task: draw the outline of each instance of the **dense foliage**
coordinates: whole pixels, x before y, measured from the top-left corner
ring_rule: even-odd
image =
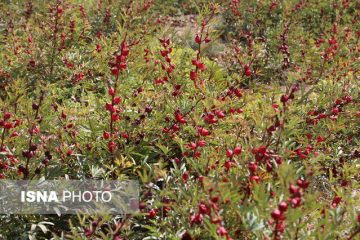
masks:
[[[360,124],[359,71],[360,3],[355,0],[318,0],[256,1],[226,0],[207,1],[177,0],[90,0],[26,1],[4,0],[0,4],[0,179],[135,179],[140,181],[141,189],[140,213],[134,215],[62,216],[15,215],[1,216],[0,237],[7,239],[221,239],[356,239],[360,234]]]

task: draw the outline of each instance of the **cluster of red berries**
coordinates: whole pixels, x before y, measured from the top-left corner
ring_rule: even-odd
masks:
[[[236,163],[234,159],[233,160],[234,156],[236,156],[241,155],[242,151],[242,149],[239,145],[232,150],[233,149],[227,149],[226,152],[226,157],[229,158],[225,161],[224,166],[225,170],[227,171],[234,166],[235,166]]]
[[[231,0],[229,4],[229,6],[232,12],[235,16],[240,16],[241,14],[239,10],[239,6],[240,0]]]
[[[113,125],[116,122],[120,120],[120,115],[119,115],[121,112],[123,110],[116,105],[119,105],[121,101],[121,98],[117,96],[116,95],[116,91],[114,88],[110,87],[109,86],[108,93],[111,97],[111,102],[105,104],[105,108],[109,111],[111,115],[110,122],[110,132],[106,132],[106,130],[103,134],[103,138],[106,139],[108,139],[112,137]],[[112,141],[109,141],[108,144],[108,149],[110,152],[114,152],[116,148],[116,143]]]
[[[250,67],[247,63],[245,66],[244,64],[244,75],[248,77],[250,77],[252,74],[252,72]]]
[[[232,240],[232,239],[229,234],[225,227],[224,228],[222,218],[219,214],[220,209],[219,207],[220,197],[218,196],[212,196],[208,202],[204,201],[206,200],[201,200],[198,206],[197,212],[191,215],[190,220],[191,225],[194,224],[202,224],[205,216],[209,217],[211,221],[211,223],[218,225],[217,228],[217,233],[220,237],[224,237],[228,240]],[[212,191],[212,189],[209,190]]]
[[[218,123],[218,120],[226,117],[226,113],[223,111],[219,109],[217,109],[209,112],[205,112],[203,115],[203,119],[205,123],[210,124],[214,124]]]
[[[252,56],[253,54],[253,50],[254,40],[252,36],[252,31],[247,31],[243,32],[243,34],[247,41],[247,50],[248,50],[247,54],[248,56]],[[250,67],[249,65],[245,65],[244,68],[245,72],[244,72],[246,76],[251,76],[249,75],[250,74],[246,75],[246,70]]]
[[[286,218],[284,215],[288,208],[288,204],[284,201],[279,203],[278,208],[271,212],[271,217],[273,218],[274,222],[270,222],[275,224],[274,232],[273,230],[274,239],[280,239],[280,235],[285,231],[285,222]]]
[[[201,44],[202,42],[207,43],[209,43],[211,40],[207,34],[203,40],[202,37],[202,36],[197,34],[195,37],[195,39],[194,39],[197,44]],[[204,26],[204,23],[203,24]]]
[[[72,79],[72,83],[74,84],[84,79],[85,78],[85,74],[81,71],[79,72],[74,74]]]
[[[294,99],[294,93],[298,91],[299,91],[299,84],[294,84],[291,88],[289,93],[287,94],[282,95],[280,98],[280,100],[283,104],[285,106],[290,99]]]
[[[237,88],[233,86],[231,86],[225,93],[218,97],[219,100],[224,101],[226,100],[226,97],[230,97],[231,98],[235,96],[239,98],[241,98],[243,95],[242,90],[239,88]]]
[[[184,114],[181,113],[180,110],[176,110],[174,113],[174,120],[171,126],[169,127],[165,127],[163,128],[163,132],[168,133],[170,133],[174,134],[180,130],[180,125],[185,124],[187,124],[187,120],[185,118]],[[170,117],[166,116],[165,119],[166,122],[170,122],[171,121]]]
[[[150,57],[152,57],[153,55],[153,54],[150,49],[146,48],[144,50],[144,59],[146,63],[149,63],[151,59],[151,58]],[[149,54],[150,56],[149,58]]]
[[[178,123],[182,124],[186,124],[187,122],[187,121],[184,117],[180,112],[181,111],[176,111],[174,115],[175,115],[175,119]]]
[[[306,118],[306,122],[309,124],[314,125],[319,124],[320,120],[328,118],[332,120],[336,120],[341,112],[343,112],[343,108],[348,104],[352,102],[352,97],[349,95],[345,95],[340,98],[336,100],[335,101],[329,109],[325,109],[321,111],[319,110],[312,110],[307,113],[308,117]],[[313,118],[309,117],[313,115]]]
[[[316,155],[317,157],[318,153],[319,152],[315,151],[314,146],[313,144],[309,144],[304,148],[297,148],[291,156],[295,156],[295,155],[301,158],[302,159],[306,159],[308,155],[312,153],[313,153],[315,157]],[[327,139],[322,136],[318,136],[313,140],[315,140],[315,144],[318,144],[325,141]],[[308,140],[312,140],[313,138],[314,137],[310,134],[306,134],[306,136]]]
[[[159,40],[162,45],[163,49],[161,50],[160,51],[160,55],[165,59],[165,63],[162,63],[161,65],[162,69],[166,71],[168,74],[172,73],[175,68],[176,68],[175,64],[173,64],[170,56],[170,53],[172,53],[172,48],[170,45],[170,39],[163,38],[165,39],[159,39]],[[162,83],[167,81],[167,78],[166,80],[161,82]]]
[[[5,111],[3,115],[3,119],[0,120],[0,127],[3,128],[3,133],[0,141],[1,141],[0,151],[1,155],[0,156],[2,157],[0,160],[0,169],[4,172],[0,172],[0,179],[4,179],[6,174],[2,173],[5,172],[9,169],[9,166],[13,166],[17,164],[18,160],[14,155],[9,152],[5,144],[5,133],[21,124],[21,121],[20,121],[16,119],[12,121],[10,120],[11,118],[11,113]],[[10,138],[18,136],[20,134],[15,131],[9,135]]]
[[[299,148],[295,150],[295,154],[301,159],[306,159],[309,154],[314,150],[313,146],[311,144],[307,146],[306,147],[305,149],[301,148]],[[315,152],[314,154],[316,155]]]
[[[111,71],[112,75],[117,76],[118,76],[121,71],[126,69],[127,67],[127,58],[129,54],[129,48],[126,43],[124,39],[120,46],[120,54],[116,54],[110,62],[109,60],[109,66],[111,67]]]
[[[290,184],[289,191],[291,195],[290,199],[288,200],[290,205],[293,207],[291,208],[296,208],[300,206],[301,204],[301,197],[302,197],[304,192],[303,191],[307,189],[309,186],[309,182],[305,180],[299,179],[298,179],[296,183],[298,187],[292,184]]]
[[[286,24],[283,32],[280,36],[281,42],[282,43],[280,47],[279,46],[279,51],[283,54],[284,58],[283,59],[283,63],[282,68],[285,69],[289,68],[290,66],[290,56],[289,47],[287,43],[288,38],[288,34],[289,28],[288,24]]]
[[[70,62],[66,57],[65,59],[64,57],[63,62],[68,69],[73,69],[74,68],[74,64]]]
[[[275,123],[269,127],[267,128],[267,132],[270,133],[272,133],[277,130],[277,129],[282,127],[284,123],[285,122],[283,122],[278,119],[276,119]]]
[[[3,157],[0,162],[0,171],[3,171],[1,172],[0,173],[0,179],[4,179],[5,177],[5,172],[7,172],[10,168],[10,166],[13,167],[19,162],[17,158],[12,154],[7,152],[8,151],[1,151]]]
[[[275,227],[273,232],[274,238],[275,239],[281,239],[281,235],[285,230],[285,222],[286,218],[284,214],[288,209],[289,204],[292,208],[298,208],[301,204],[301,197],[303,196],[303,192],[307,187],[308,189],[309,184],[310,183],[305,180],[299,179],[297,181],[297,188],[294,184],[290,184],[289,189],[290,197],[287,201],[283,201],[279,203],[278,208],[274,210],[271,214],[271,216],[274,221],[274,222],[270,221],[270,224],[275,224]]]
[[[338,49],[338,43],[335,37],[333,37],[328,40],[329,46],[330,47],[326,48],[324,53],[323,54],[324,59],[328,61],[332,59],[336,54],[336,50]]]
[[[334,209],[335,208],[341,203],[342,199],[340,196],[335,196],[332,201],[331,205]]]
[[[193,142],[193,141],[186,145],[186,149],[187,148],[193,151],[193,157],[198,158],[200,158],[201,154],[201,152],[196,150],[199,148],[201,148],[205,146],[206,145],[206,141],[203,139],[199,139],[197,142]],[[199,137],[205,137],[209,135],[210,135],[210,131],[206,129],[203,127],[198,127],[197,131]],[[190,155],[189,151],[185,151],[183,155],[187,157],[191,156]]]
[[[192,61],[192,65],[196,67],[196,69],[191,71],[190,74],[190,78],[193,82],[194,81],[197,79],[198,74],[198,70],[205,71],[206,69],[206,68],[205,64],[200,61],[196,59],[193,59]]]
[[[200,61],[201,44],[204,43],[209,43],[211,40],[208,35],[207,33],[205,37],[204,38],[203,33],[204,29],[207,23],[204,21],[202,24],[201,34],[200,35],[198,34],[196,35],[194,40],[197,45],[198,43],[198,53],[196,59],[193,59],[191,62],[194,67],[195,65],[195,69],[190,71],[190,78],[195,84],[196,86],[196,82],[199,76],[199,70],[204,71],[206,70],[206,67],[204,63]],[[200,83],[203,83],[203,80],[200,80]]]
[[[106,110],[108,110],[111,114],[111,119],[114,123],[115,122],[119,120],[120,120],[120,118],[119,114],[121,111],[121,109],[116,106],[119,105],[121,101],[121,98],[115,95],[116,92],[114,88],[110,87],[108,90],[108,94],[110,95],[112,99],[111,103],[106,103],[105,106]]]
[[[269,149],[265,146],[260,146],[260,147],[252,149],[252,153],[255,157],[255,162],[250,162],[248,166],[251,175],[250,180],[253,182],[259,182],[260,180],[259,176],[257,174],[257,170],[259,165],[265,165],[267,171],[270,172],[272,171],[274,167],[273,167],[275,163],[278,165],[282,164],[283,160],[280,156],[276,155],[274,151]]]
[[[245,111],[241,108],[236,108],[236,109],[232,107],[229,108],[229,113],[232,114],[236,114],[236,113],[240,114],[244,112]]]
[[[9,130],[14,128],[20,124],[20,121],[18,120],[10,121],[11,115],[12,114],[8,112],[4,112],[3,119],[0,120],[0,127],[1,127],[6,130]]]
[[[143,7],[142,10],[145,11],[149,9],[155,2],[155,0],[146,0],[148,1],[144,1]]]

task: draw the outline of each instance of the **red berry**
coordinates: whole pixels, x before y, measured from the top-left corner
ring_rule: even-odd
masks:
[[[250,77],[252,73],[253,72],[249,69],[246,69],[245,71],[245,75],[248,77]]]
[[[172,130],[176,131],[174,132],[179,131],[180,128],[178,124],[175,124],[172,126]]]
[[[228,170],[232,167],[233,163],[232,161],[227,161],[224,163],[224,167]]]
[[[198,62],[197,66],[201,71],[205,71],[206,69],[206,67],[204,63],[200,62]]]
[[[208,136],[210,134],[209,130],[208,130],[204,128],[200,127],[199,129],[198,127],[198,133],[202,136]]]
[[[70,148],[67,152],[67,156],[71,156],[73,152]]]
[[[326,114],[322,113],[318,115],[318,118],[321,119],[325,118],[328,116]]]
[[[197,76],[197,72],[195,71],[191,71],[190,74],[190,79],[194,81],[195,79],[196,81]]]
[[[116,147],[116,143],[112,141],[111,140],[108,144],[108,149],[110,152],[114,152]]]
[[[185,120],[181,114],[177,114],[176,113],[175,118],[178,122],[183,124],[187,123],[186,118]]]
[[[336,105],[341,105],[342,104],[342,100],[341,99],[337,99],[335,102]]]
[[[114,104],[119,104],[121,102],[121,98],[119,97],[115,97],[114,100]]]
[[[280,210],[277,209],[275,210],[271,213],[272,218],[275,220],[279,220],[281,218],[282,214]]]
[[[306,189],[309,185],[310,183],[305,180],[298,179],[297,181],[297,185],[301,188]]]
[[[227,236],[228,234],[227,230],[223,227],[221,226],[220,225],[217,229],[217,234],[220,236]]]
[[[103,137],[105,139],[109,139],[110,137],[110,133],[105,131],[104,130]]]
[[[180,159],[176,157],[176,158],[173,159],[173,160],[176,164],[180,164],[181,162],[181,160]]]
[[[226,156],[230,158],[231,157],[232,157],[234,153],[233,152],[232,150],[228,149],[226,152]]]
[[[301,198],[297,197],[296,197],[292,199],[291,200],[291,204],[292,208],[295,208],[299,206],[301,202]]]
[[[238,108],[236,111],[238,112],[236,113],[240,113],[238,114],[243,113],[244,110],[242,108]]]
[[[112,69],[111,67],[111,71],[112,75],[116,76],[119,75],[119,69],[117,67],[113,67]]]
[[[126,139],[130,138],[128,137],[130,136],[126,133],[122,133],[121,136]]]
[[[336,108],[336,107],[332,109],[332,114],[334,115],[338,115],[339,111],[340,112],[339,108]]]
[[[216,114],[218,118],[224,118],[226,116],[224,112],[220,110],[216,111]]]
[[[86,145],[87,150],[89,150],[89,152],[92,148],[92,145],[89,143],[87,144]]]
[[[288,101],[289,97],[288,95],[282,95],[280,99],[280,100],[282,103],[286,103]]]
[[[238,89],[238,88],[234,90],[236,96],[240,98],[241,96],[242,98],[242,93],[240,89]]]
[[[129,48],[125,47],[121,50],[121,55],[126,57],[127,55],[128,57],[129,52]]]
[[[10,118],[11,116],[12,115],[8,112],[5,112],[4,115],[4,119],[6,120]]]
[[[251,173],[252,171],[252,173],[256,172],[257,168],[257,166],[255,162],[250,162],[248,166],[248,167]]]
[[[288,204],[287,203],[283,201],[283,202],[280,203],[278,207],[280,208],[278,209],[282,212],[285,212],[287,210],[288,206]]]
[[[335,196],[332,202],[332,205],[334,208],[338,206],[338,205],[342,200],[342,198],[338,196]]]
[[[116,122],[116,121],[120,120],[120,116],[119,115],[114,113],[114,114],[111,115],[111,117],[112,121]]]
[[[185,172],[184,172],[182,176],[183,182],[187,183],[186,182],[188,181],[189,177],[189,172],[187,171]]]
[[[114,96],[115,94],[115,89],[111,87],[108,89],[108,93],[110,96]]]
[[[207,214],[208,213],[208,209],[206,205],[207,204],[202,203],[200,204],[199,204],[198,208],[200,213],[203,214]]]
[[[211,199],[211,200],[213,203],[217,203],[219,200],[219,196],[213,196]]]
[[[199,44],[201,43],[201,39],[199,35],[196,35],[195,40],[196,43]]]
[[[259,183],[260,179],[258,176],[252,176],[250,180],[253,182]]]
[[[59,5],[57,8],[57,13],[60,14],[64,11],[63,10]]]
[[[11,122],[5,122],[4,124],[3,122],[3,126],[5,129],[9,129],[14,128],[14,124]]]
[[[289,188],[289,192],[292,194],[296,194],[299,193],[299,190],[295,185],[291,184]]]
[[[240,155],[242,152],[242,148],[240,147],[235,147],[234,151],[233,151],[235,155]]]
[[[119,68],[123,70],[126,69],[127,65],[125,62],[121,62],[119,66]]]
[[[156,211],[153,209],[151,209],[148,213],[148,217],[151,218],[155,218],[156,216]]]
[[[102,49],[100,44],[96,44],[96,50],[97,52],[101,52]]]
[[[349,95],[347,95],[341,98],[346,101],[348,103],[352,102],[352,97]]]
[[[204,176],[200,175],[198,178],[199,182],[203,182],[204,180]]]
[[[205,140],[199,140],[197,144],[197,146],[202,147],[204,147],[206,143]]]

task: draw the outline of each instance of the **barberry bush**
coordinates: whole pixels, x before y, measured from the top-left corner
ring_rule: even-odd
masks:
[[[135,179],[141,183],[139,213],[122,216],[100,214],[71,216],[1,215],[0,237],[7,239],[236,239],[357,239],[360,235],[360,153],[359,2],[354,0],[290,0],[284,1],[196,0],[143,0],[85,1],[75,0],[31,1],[6,1],[0,2],[0,179]]]

